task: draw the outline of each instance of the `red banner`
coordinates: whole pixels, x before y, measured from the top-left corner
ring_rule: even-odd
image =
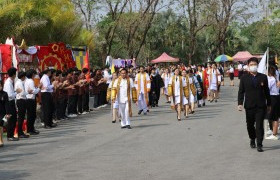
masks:
[[[0,50],[1,56],[0,54],[1,59],[0,60],[2,60],[2,72],[6,73],[8,70],[9,69],[12,67],[12,55],[11,46],[9,45],[0,44]]]
[[[39,63],[39,68],[42,72],[43,71],[48,68],[53,68],[59,70],[63,70],[63,68],[62,59],[56,54],[52,53],[49,48],[48,46],[40,46],[40,48],[37,55],[38,55]]]
[[[43,70],[49,67],[51,67],[59,70],[63,70],[66,68],[72,68],[76,66],[75,62],[72,57],[72,51],[66,48],[66,45],[63,43],[51,43],[47,46],[41,46],[39,51],[38,52],[38,58],[40,61],[40,69]]]

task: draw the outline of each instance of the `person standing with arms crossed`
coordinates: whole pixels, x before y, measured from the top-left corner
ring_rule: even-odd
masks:
[[[257,152],[263,152],[263,144],[262,144],[264,136],[264,120],[266,111],[270,112],[270,108],[271,102],[270,93],[268,85],[268,80],[266,75],[257,72],[258,66],[258,58],[252,58],[248,60],[248,65],[249,73],[245,74],[241,77],[238,95],[238,110],[241,111],[243,110],[243,102],[244,105],[246,116],[247,129],[250,140],[250,148],[256,148],[256,144],[255,139],[257,139]],[[245,96],[245,102],[243,101]]]

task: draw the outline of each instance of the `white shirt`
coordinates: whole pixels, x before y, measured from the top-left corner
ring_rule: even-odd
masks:
[[[49,77],[45,74],[44,74],[41,79],[40,82],[41,83],[43,84],[43,88],[47,88],[43,90],[40,91],[43,92],[48,92],[52,93],[53,91],[53,86],[50,82],[50,81]]]
[[[15,100],[16,96],[16,92],[14,91],[13,80],[10,78],[9,78],[5,81],[3,91],[5,91],[8,95],[9,101]]]
[[[267,76],[268,80],[268,84],[270,91],[270,95],[279,95],[279,88],[277,86],[277,81],[275,77],[271,76]]]
[[[110,84],[112,80],[112,75],[109,74],[107,70],[104,70],[103,74],[104,72],[104,78],[107,79],[107,84]]]
[[[25,92],[27,92],[26,98],[29,99],[35,99],[36,95],[37,94],[41,91],[40,90],[39,88],[35,88],[35,85],[33,79],[26,79],[25,82]],[[28,91],[31,90],[34,92],[31,94],[29,94]]]
[[[242,71],[243,69],[243,68],[242,64],[239,64],[238,67],[238,71]]]
[[[175,80],[174,85],[175,86],[174,89],[175,92],[174,93],[175,98],[176,96],[180,96],[180,77],[178,76],[173,75],[175,76]],[[186,81],[183,80],[183,76],[182,79],[182,84],[184,88],[186,85]],[[173,78],[170,78],[169,84],[173,84],[172,83]]]
[[[136,76],[135,80],[137,85],[139,77],[140,75],[140,82],[141,80],[140,85],[140,89],[139,93],[140,93],[144,94],[145,90],[144,92],[144,74],[146,74],[146,77],[147,89],[150,89],[151,87],[151,83],[148,83],[149,80],[150,82],[150,78],[148,74],[147,73],[143,73],[142,75],[142,73],[138,73]],[[137,90],[138,90],[138,86],[136,85]]]
[[[24,81],[23,81],[20,79],[18,79],[15,84],[15,92],[17,89],[21,89],[21,92],[19,93],[17,93],[16,98],[18,100],[22,99],[26,99],[26,94],[27,96],[24,85]]]
[[[121,103],[126,103],[128,101],[127,90],[128,85],[127,84],[127,79],[121,79],[120,85],[120,89],[118,93],[118,102]],[[131,91],[134,86],[132,79],[130,77],[130,90],[131,92],[129,93],[133,92]],[[118,80],[116,80],[114,84],[114,87],[117,88]],[[131,93],[131,97],[132,99],[132,95]]]
[[[232,67],[230,67],[229,71],[230,73],[234,73],[234,68]]]
[[[172,75],[164,73],[162,74],[162,78],[164,81],[165,88],[168,88],[168,84],[170,80],[170,76]]]
[[[246,65],[242,68],[246,71],[248,71],[248,65]]]

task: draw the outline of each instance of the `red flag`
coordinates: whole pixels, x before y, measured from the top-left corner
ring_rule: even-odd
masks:
[[[38,52],[39,65],[39,69],[42,71],[49,67],[53,67],[54,69],[61,70],[63,69],[62,59],[56,54],[47,46],[41,46]]]
[[[11,47],[10,45],[0,44],[1,53],[2,61],[2,72],[6,73],[8,70],[9,69],[12,67],[12,54]]]
[[[84,62],[83,68],[85,68],[89,69],[89,53],[87,49],[86,56]]]

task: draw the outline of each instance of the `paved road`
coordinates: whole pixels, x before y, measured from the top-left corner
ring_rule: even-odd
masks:
[[[255,150],[250,149],[244,119],[244,113],[236,112],[236,101],[237,87],[232,88],[225,86],[222,90],[221,98],[218,103],[208,104],[208,106],[199,110],[187,120],[180,122],[176,121],[176,115],[162,99],[161,107],[152,110],[148,116],[138,116],[135,111],[132,120],[132,130],[121,130],[118,124],[111,124],[110,109],[104,109],[79,118],[61,122],[57,128],[50,130],[42,130],[40,136],[14,143],[6,143],[6,147],[0,150],[0,180],[7,180],[11,179],[26,180],[103,180],[230,180],[279,180],[280,176],[279,162],[280,160],[279,141],[264,141],[264,153],[259,153]]]

